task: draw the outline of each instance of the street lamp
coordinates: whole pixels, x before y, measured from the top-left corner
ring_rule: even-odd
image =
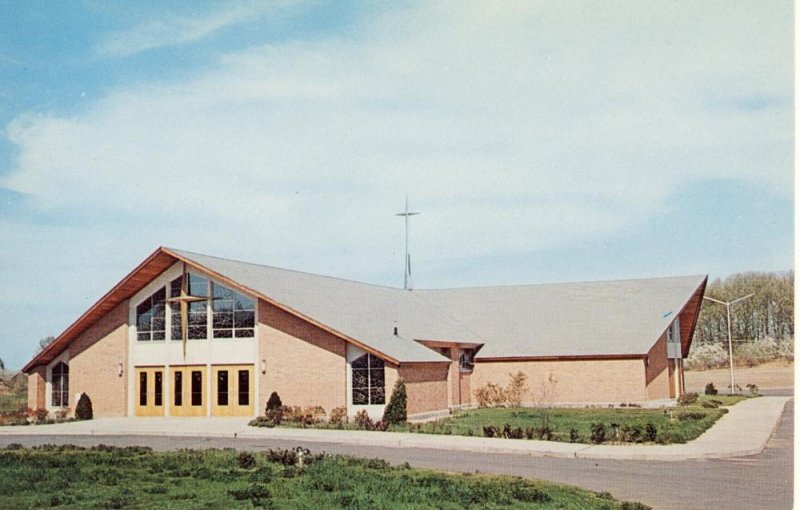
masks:
[[[730,392],[732,396],[735,391],[733,365],[732,342],[731,326],[730,309],[731,305],[752,297],[755,293],[752,293],[729,302],[724,302],[704,295],[704,299],[726,306],[727,316],[727,324],[728,340],[729,356],[730,378]]]

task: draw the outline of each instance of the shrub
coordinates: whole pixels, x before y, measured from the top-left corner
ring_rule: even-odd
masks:
[[[499,428],[495,426],[484,426],[483,428],[483,432],[485,437],[501,437],[501,432]]]
[[[93,414],[92,403],[90,397],[85,393],[81,393],[75,411],[75,415],[76,419],[81,420],[89,420],[93,419]]]
[[[255,482],[250,487],[243,489],[228,489],[228,494],[236,500],[241,501],[250,500],[254,506],[261,506],[261,500],[270,498],[270,492],[268,487],[266,484]]]
[[[55,418],[57,422],[63,421],[66,420],[70,410],[68,407],[63,407],[55,411]]]
[[[390,400],[385,409],[383,416],[383,420],[388,424],[396,424],[405,422],[407,418],[407,401],[406,388],[402,379],[399,379],[394,386]]]
[[[627,502],[627,501],[620,504],[620,510],[652,510],[652,507],[639,502]]]
[[[704,412],[698,411],[693,411],[689,412],[684,412],[678,413],[677,417],[679,421],[684,421],[693,420],[695,421],[704,419],[708,415]]]
[[[358,428],[366,430],[372,429],[373,424],[366,410],[361,409],[354,417],[354,422]]]
[[[719,407],[718,401],[712,400],[707,400],[709,401],[703,401],[700,405],[704,408],[715,409]]]
[[[713,382],[710,382],[706,385],[705,390],[705,394],[708,395],[717,395],[718,391],[715,386]]]
[[[580,442],[581,437],[580,436],[576,428],[571,428],[570,431],[569,435],[570,441],[571,443],[575,443]]]
[[[590,441],[594,444],[600,444],[606,441],[606,430],[605,426],[602,422],[600,423],[592,423],[590,427],[591,434],[590,435]]]
[[[475,390],[474,393],[479,407],[493,407],[505,405],[508,399],[505,389],[498,385],[493,383],[487,383],[486,385]]]
[[[245,451],[241,451],[237,456],[237,461],[239,468],[244,469],[250,469],[254,467],[256,463],[254,455],[252,453]]]
[[[639,425],[635,425],[631,426],[627,425],[623,425],[620,430],[621,430],[621,434],[620,439],[624,442],[631,442],[638,443],[642,441],[643,433],[643,428]]]
[[[346,422],[347,416],[347,410],[345,406],[341,406],[332,409],[329,418],[329,423],[338,425]]]
[[[647,422],[644,433],[644,440],[650,442],[655,442],[657,437],[657,430],[655,426],[652,422]]]
[[[272,392],[267,402],[265,412],[265,417],[275,425],[279,425],[282,421],[284,417],[283,411],[284,407],[280,398],[277,392]]]
[[[28,415],[32,418],[35,423],[41,423],[48,419],[49,412],[47,409],[39,408],[41,409],[29,410]]]
[[[505,390],[505,399],[508,404],[514,407],[520,407],[524,396],[528,393],[527,376],[521,370],[513,374],[509,372],[510,381]]]
[[[746,386],[748,389],[751,395],[756,396],[759,394],[758,391],[758,386],[754,384],[747,384]]]
[[[680,396],[678,400],[678,403],[683,406],[690,405],[696,403],[699,397],[697,393],[692,392],[688,392]]]
[[[266,411],[267,413],[272,410],[279,410],[283,405],[278,393],[273,391],[270,396],[267,402],[266,407]]]

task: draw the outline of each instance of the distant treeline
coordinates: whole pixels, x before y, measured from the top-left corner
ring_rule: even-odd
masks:
[[[752,272],[734,274],[722,280],[717,279],[707,285],[705,296],[728,302],[753,292],[754,296],[731,306],[731,323],[733,342],[755,340],[770,337],[778,340],[793,338],[794,333],[793,312],[793,285],[794,275],[793,271],[772,273]],[[726,306],[704,300],[695,333],[695,341],[702,342],[727,341]]]

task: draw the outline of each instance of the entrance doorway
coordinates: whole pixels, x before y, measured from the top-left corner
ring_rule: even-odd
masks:
[[[159,367],[139,367],[135,369],[136,385],[136,392],[135,397],[136,401],[135,412],[136,416],[164,416],[164,382],[163,378],[164,372],[163,368]]]
[[[206,383],[206,366],[199,365],[197,366],[174,366],[170,367],[171,398],[170,403],[170,416],[207,416]]]
[[[253,365],[216,365],[211,367],[212,372],[211,385],[211,416],[253,416],[255,407],[254,402],[254,394]]]

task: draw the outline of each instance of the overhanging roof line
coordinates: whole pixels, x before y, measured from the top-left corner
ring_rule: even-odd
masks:
[[[97,321],[100,317],[93,318],[93,315],[100,314],[104,304],[107,310],[102,310],[103,316],[120,303],[140,290],[136,289],[132,291],[125,289],[125,285],[131,282],[137,274],[157,259],[161,254],[173,256],[165,251],[163,247],[159,247],[131,271],[110,290],[99,299],[85,312],[69,326],[48,346],[23,367],[21,371],[26,372],[38,365],[48,363],[62,352],[74,338]],[[115,299],[117,293],[122,293],[122,297]],[[88,321],[91,324],[83,324]],[[108,304],[110,299],[112,304]]]

